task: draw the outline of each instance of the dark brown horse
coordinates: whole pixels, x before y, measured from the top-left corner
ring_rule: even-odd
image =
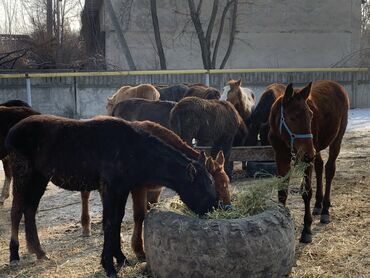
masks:
[[[238,113],[232,105],[226,101],[212,100],[207,100],[195,97],[187,97],[182,100],[172,109],[170,119],[170,127],[173,130],[190,145],[191,145],[193,138],[197,139],[199,146],[212,146],[211,155],[214,159],[220,150],[224,152],[226,163],[226,172],[231,180],[232,170],[228,164],[228,162],[234,138],[240,129],[242,121]]]
[[[181,84],[176,84],[178,85],[173,85],[162,87],[156,87],[160,94],[160,100],[174,101],[177,102],[181,100],[189,89],[190,88],[185,85]]]
[[[118,117],[130,121],[140,121],[149,120],[160,124],[165,127],[169,128],[169,123],[170,113],[171,109],[175,106],[176,102],[168,101],[138,99],[134,98],[132,99],[124,100],[116,105],[113,109],[112,116]]]
[[[6,136],[10,128],[21,120],[29,116],[33,115],[40,114],[40,113],[31,109],[31,108],[27,103],[20,100],[11,100],[4,103],[0,104],[0,143],[1,141],[0,149],[3,157],[2,161],[4,170],[5,178],[0,198],[0,207],[9,196],[10,187],[12,176],[11,169],[8,158],[4,153],[5,151],[4,144]],[[12,108],[9,109],[8,107],[14,107],[14,109]]]
[[[287,86],[283,84],[274,83],[274,84],[269,85],[263,93],[258,103],[248,119],[247,119],[246,123],[249,133],[249,134],[246,140],[246,145],[257,145],[258,139],[258,134],[260,138],[261,145],[269,145],[268,139],[269,127],[269,117],[271,108],[276,99],[283,95]]]
[[[220,99],[221,95],[221,93],[216,89],[212,87],[197,86],[193,86],[189,88],[189,89],[184,95],[184,97],[189,97],[194,96],[192,97],[197,97],[205,99]]]
[[[203,214],[218,205],[212,178],[205,169],[205,161],[192,160],[151,134],[135,127],[127,121],[110,117],[100,117],[86,121],[80,121],[45,115],[35,115],[22,120],[9,131],[5,144],[11,160],[14,181],[13,202],[11,215],[12,233],[10,244],[10,262],[19,262],[19,245],[18,234],[20,220],[24,214],[27,245],[30,252],[35,254],[40,259],[46,256],[40,244],[35,221],[36,211],[49,180],[58,186],[68,190],[87,191],[100,189],[103,197],[103,212],[104,244],[101,261],[108,276],[117,277],[113,262],[113,256],[121,267],[127,259],[121,251],[120,230],[128,193],[141,184],[162,184],[175,190],[187,206],[196,213]]]
[[[270,115],[270,126],[269,139],[274,149],[277,166],[278,176],[285,176],[289,171],[292,159],[308,162],[314,161],[317,182],[316,201],[313,214],[321,214],[321,223],[330,223],[329,213],[331,184],[335,173],[335,163],[340,151],[342,139],[346,129],[348,117],[349,102],[347,93],[343,87],[336,82],[328,81],[317,81],[301,89],[293,89],[292,83],[288,85],[283,96],[277,99],[272,107]],[[304,180],[304,191],[302,195],[305,206],[304,225],[300,241],[307,243],[312,241],[311,223],[312,219],[310,208],[310,203],[312,195],[311,180],[313,165],[308,165],[306,172],[306,176]],[[322,189],[323,161],[320,152],[329,146],[329,157],[325,167],[326,184],[324,197]],[[288,191],[279,190],[279,201],[285,205]]]

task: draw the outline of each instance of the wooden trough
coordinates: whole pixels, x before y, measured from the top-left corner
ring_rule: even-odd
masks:
[[[262,172],[274,175],[276,174],[276,167],[274,153],[272,146],[250,146],[246,147],[233,147],[230,156],[230,162],[241,161],[247,161],[246,175],[251,177],[255,176],[257,173]],[[209,155],[212,147],[200,146],[196,148],[204,151]]]

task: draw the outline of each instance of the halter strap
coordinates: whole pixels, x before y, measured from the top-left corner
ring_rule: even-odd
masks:
[[[281,102],[281,106],[280,125],[280,133],[281,135],[283,126],[290,136],[290,143],[291,153],[293,157],[295,155],[294,148],[294,143],[295,139],[311,139],[313,138],[313,134],[312,133],[302,134],[297,134],[292,132],[285,121],[284,116],[283,105]]]

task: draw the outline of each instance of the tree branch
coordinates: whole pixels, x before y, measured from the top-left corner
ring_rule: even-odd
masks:
[[[227,50],[220,66],[220,69],[224,68],[225,65],[231,53],[233,46],[235,37],[236,29],[236,22],[237,14],[238,0],[234,0],[234,4],[232,14],[232,20],[230,33],[228,49]]]
[[[212,59],[212,68],[214,68],[216,67],[216,63],[218,50],[222,35],[224,27],[226,16],[229,9],[231,5],[235,0],[231,0],[227,2],[222,13],[219,30],[217,36],[216,41],[213,52]]]
[[[164,52],[160,34],[159,24],[157,12],[156,0],[151,0],[150,3],[151,13],[154,31],[156,44],[157,49],[159,58],[160,60],[160,65],[161,69],[166,69],[166,60]]]
[[[211,38],[214,25],[218,9],[218,0],[214,0],[213,6],[211,14],[210,19],[207,30],[206,35],[206,40],[208,47],[208,49],[211,49]]]

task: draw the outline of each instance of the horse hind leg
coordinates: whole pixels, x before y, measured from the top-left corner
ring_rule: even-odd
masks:
[[[27,187],[28,188],[24,198],[24,206],[25,228],[26,238],[28,251],[31,253],[36,254],[37,258],[40,259],[47,258],[45,251],[41,247],[38,235],[35,217],[40,200],[45,191],[48,181],[42,176],[37,174],[33,174],[32,178],[31,178]]]
[[[131,247],[139,261],[145,261],[145,254],[143,246],[143,242],[142,229],[143,223],[147,209],[147,203],[148,205],[147,196],[147,189],[144,185],[136,188],[131,191],[133,202],[133,211],[134,225],[134,229],[131,240]]]
[[[316,192],[316,200],[315,205],[313,211],[313,215],[320,215],[322,210],[323,192],[322,187],[323,187],[322,183],[323,171],[323,161],[320,152],[317,152],[314,163],[316,176],[317,185]]]
[[[150,209],[151,204],[155,204],[158,203],[160,196],[161,193],[163,188],[161,187],[157,189],[148,189],[147,194],[147,210],[151,210]]]
[[[331,187],[332,181],[334,177],[336,169],[336,160],[339,154],[341,145],[341,138],[337,140],[336,140],[330,145],[329,150],[329,157],[327,162],[325,166],[325,180],[326,178],[325,192],[323,200],[323,208],[321,214],[320,222],[326,224],[330,223],[330,219],[329,208],[331,204],[331,199],[330,201],[331,195]]]
[[[81,199],[82,207],[81,218],[82,232],[82,236],[85,237],[89,237],[91,234],[91,221],[89,213],[89,202],[90,192],[88,191],[84,191],[82,192],[81,193]]]
[[[2,160],[3,164],[3,165],[5,177],[4,183],[0,198],[0,206],[2,206],[5,201],[9,196],[10,187],[12,175],[11,172],[10,162],[9,162],[8,158],[6,158]]]
[[[116,257],[118,268],[120,268],[128,261],[122,252],[121,247],[120,235],[122,219],[123,219],[125,212],[125,208],[129,191],[127,191],[122,188],[124,185],[120,183],[103,185],[103,217],[104,241],[103,250],[101,256],[101,263],[108,277],[117,277],[117,272],[113,264],[113,257]]]
[[[17,265],[20,259],[19,254],[19,226],[22,216],[24,204],[24,195],[19,192],[13,190],[13,198],[11,212],[11,238],[9,246],[10,254],[10,264],[13,265]]]

